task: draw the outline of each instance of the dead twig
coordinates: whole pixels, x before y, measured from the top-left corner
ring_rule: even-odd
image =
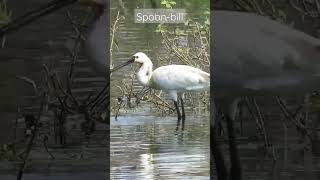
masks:
[[[31,136],[28,142],[24,155],[22,164],[20,166],[17,176],[17,180],[21,180],[22,179],[24,170],[30,153],[33,145],[34,144],[34,140],[37,135],[38,129],[38,121],[39,123],[43,110],[43,106],[44,108],[46,94],[44,93],[43,92],[42,99],[39,111],[37,117],[35,117],[35,125],[33,130],[32,131]]]

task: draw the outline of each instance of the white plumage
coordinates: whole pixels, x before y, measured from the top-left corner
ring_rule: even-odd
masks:
[[[244,96],[252,94],[271,94],[275,95],[290,94],[302,94],[319,88],[318,84],[320,77],[318,76],[320,68],[320,41],[316,38],[285,25],[270,19],[270,18],[250,13],[230,11],[213,11],[213,24],[214,28],[212,30],[214,35],[212,47],[213,55],[214,89],[215,95],[220,96]]]
[[[204,89],[209,88],[210,84],[210,74],[207,73],[199,69],[190,66],[184,65],[166,65],[168,66],[163,66],[158,68],[152,73],[152,77],[151,80],[161,89],[170,91],[171,90],[175,90],[179,92],[203,90]]]
[[[132,56],[135,58],[134,62],[142,64],[138,72],[137,71],[137,76],[138,80],[142,85],[161,90],[166,91],[174,101],[177,101],[177,94],[182,93],[188,91],[199,91],[209,89],[210,85],[210,74],[205,72],[201,70],[190,66],[184,65],[170,65],[162,66],[158,68],[153,71],[153,65],[151,60],[143,53],[139,52]]]
[[[134,57],[131,60],[117,67],[116,69],[133,62],[141,64],[141,66],[137,73],[137,77],[139,82],[144,86],[150,87],[156,89],[162,90],[168,93],[174,102],[178,117],[177,130],[182,117],[182,130],[184,125],[185,115],[183,101],[183,93],[189,91],[201,91],[209,89],[210,85],[210,74],[199,69],[190,66],[184,65],[170,65],[162,66],[158,68],[153,71],[153,66],[152,62],[147,55],[141,52],[139,52],[132,56]],[[182,116],[181,116],[178,105],[178,94],[181,94],[181,99],[180,97],[182,112]]]
[[[234,119],[232,108],[238,97],[254,95],[302,95],[308,92],[319,89],[320,85],[320,78],[318,75],[320,71],[320,40],[266,17],[261,16],[251,13],[213,10],[211,13],[213,20],[212,30],[213,40],[211,45],[213,74],[211,91],[214,92],[215,100],[220,106],[227,124],[229,140],[231,166],[230,175],[232,180],[241,180],[241,165],[236,144],[232,119]],[[217,138],[215,128],[212,128],[212,150],[217,169],[218,179],[224,179],[227,171],[224,165],[223,158],[217,144]],[[214,119],[221,119],[217,115]],[[211,113],[213,119],[214,113]]]

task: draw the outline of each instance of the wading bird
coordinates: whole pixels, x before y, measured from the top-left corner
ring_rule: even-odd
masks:
[[[232,105],[237,98],[245,96],[265,95],[269,96],[278,95],[302,95],[320,88],[320,40],[269,18],[251,13],[229,11],[213,10],[211,14],[213,25],[211,50],[213,55],[212,70],[213,77],[211,80],[212,87],[210,88],[216,100],[221,107],[226,119],[229,139],[231,167],[230,174],[232,180],[242,180],[241,166],[233,130],[233,120]],[[215,128],[211,128],[212,137],[211,142],[212,151],[216,166],[217,174],[219,180],[228,179],[227,172],[222,154],[217,143]],[[211,113],[211,119],[215,119],[214,113]]]
[[[210,86],[210,74],[199,69],[190,66],[184,65],[168,65],[159,67],[153,71],[153,66],[152,62],[147,55],[141,52],[137,52],[139,53],[134,54],[132,58],[127,62],[115,68],[115,70],[125,66],[132,63],[137,63],[141,65],[140,69],[137,73],[137,77],[140,84],[144,86],[149,87],[167,92],[174,103],[177,113],[178,118],[176,130],[178,130],[180,122],[182,118],[182,125],[181,129],[184,129],[185,116],[184,105],[183,100],[184,92],[191,91],[199,91],[208,90]],[[180,99],[182,115],[180,112],[178,104],[178,99]],[[179,94],[180,98],[177,98]]]
[[[277,22],[265,17],[250,13],[230,11],[211,10],[212,28],[212,43],[211,47],[212,55],[212,68],[213,78],[210,78],[210,89],[216,99],[222,107],[226,119],[229,139],[231,166],[230,177],[234,180],[241,180],[241,167],[234,135],[233,128],[231,105],[234,100],[239,97],[253,95],[301,95],[319,88],[320,42],[319,40],[309,35]],[[217,173],[219,180],[229,179],[222,154],[219,148],[216,137],[215,129],[211,127],[211,149],[215,160]],[[35,16],[28,16],[29,18],[23,18],[0,30],[2,34],[21,26],[29,23],[39,17],[47,14],[46,9],[42,7]],[[91,32],[96,32],[96,36],[91,36],[93,40],[97,38],[100,40],[108,38],[108,33],[101,33],[101,31],[94,31],[95,28],[106,28],[96,23]],[[75,0],[55,0],[52,4],[56,4],[60,2],[60,6],[51,6],[56,8],[49,8],[48,12],[77,1]],[[93,55],[93,62],[99,61],[102,65],[106,58]],[[101,47],[97,45],[95,50],[90,52],[101,53],[106,52],[105,47]],[[215,119],[214,113],[211,113],[211,119]],[[106,67],[106,74],[109,75],[109,69]],[[215,103],[211,98],[211,104]],[[105,18],[107,23],[109,18]]]

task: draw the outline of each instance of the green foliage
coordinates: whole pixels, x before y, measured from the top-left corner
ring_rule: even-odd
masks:
[[[164,33],[168,32],[168,31],[167,27],[161,24],[159,24],[156,29],[155,32],[160,33]]]
[[[210,62],[209,58],[210,44],[210,14],[209,3],[206,8],[191,0],[187,0],[182,4],[178,4],[179,8],[189,9],[191,4],[197,6],[195,10],[185,15],[185,24],[159,24],[156,28],[155,32],[161,34],[162,38],[162,43],[168,52],[168,60],[161,60],[165,64],[170,64],[173,58],[181,62],[178,64],[184,64],[193,66],[198,68],[205,69],[209,67]],[[172,1],[160,1],[163,3],[176,4]],[[206,2],[211,2],[207,0]]]
[[[167,8],[170,9],[172,9],[173,6],[177,4],[176,3],[174,0],[161,0],[161,5],[162,5]]]
[[[177,8],[178,9],[185,9],[187,13],[185,17],[185,23],[173,24],[158,24],[157,26],[145,25],[162,37],[161,38],[162,46],[159,51],[163,54],[157,58],[156,66],[160,66],[170,64],[183,64],[192,66],[203,70],[209,72],[210,60],[209,56],[210,54],[210,12],[209,8],[210,2],[209,0],[202,0],[198,1],[194,0],[185,0],[181,1],[171,0],[161,0],[160,3],[162,8],[169,9]],[[140,94],[139,92],[134,92],[132,88],[133,81],[131,80],[124,82],[121,86],[117,86],[123,94],[118,99],[111,102],[112,112],[117,116],[121,111],[120,109],[124,108],[129,109],[125,107],[134,108],[141,101],[152,104],[155,110],[163,115],[174,113],[174,106],[166,101],[166,98],[163,93],[155,90],[150,90],[149,92]],[[206,113],[208,109],[209,99],[209,92],[203,92],[201,93],[186,93],[186,104],[193,109],[194,113]],[[156,146],[149,148],[154,151],[158,150]],[[143,7],[147,8],[149,6],[141,4],[137,7]]]

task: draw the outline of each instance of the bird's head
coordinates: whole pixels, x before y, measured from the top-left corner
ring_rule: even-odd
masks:
[[[137,63],[143,64],[150,61],[149,57],[145,54],[141,52],[137,52],[139,53],[134,54],[132,58],[136,64]]]
[[[132,63],[137,63],[141,65],[146,64],[150,65],[151,69],[152,67],[152,63],[148,56],[144,53],[140,52],[136,53],[129,59],[130,60],[112,69],[111,72],[113,72],[119,69]]]

